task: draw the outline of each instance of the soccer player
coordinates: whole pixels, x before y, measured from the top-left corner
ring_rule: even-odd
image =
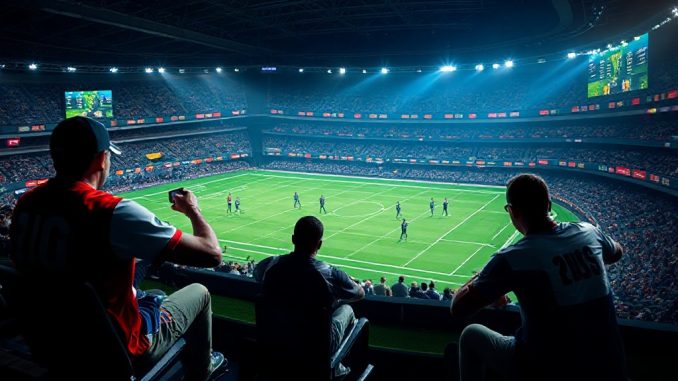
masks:
[[[300,209],[301,207],[301,205],[298,193],[295,190],[294,194],[293,199],[294,197],[294,208],[296,208],[298,204]]]
[[[238,195],[235,200],[235,212],[239,214],[241,213],[240,206],[240,200]]]
[[[401,217],[401,206],[399,201],[398,200],[395,207],[396,209],[396,218],[397,220],[400,215]]]
[[[403,241],[403,236],[407,241],[407,230],[408,224],[406,221],[406,219],[403,219],[401,225],[401,233],[399,241]]]
[[[431,198],[429,205],[431,213],[431,217],[433,217],[434,213],[434,209],[435,203],[433,198]]]
[[[230,192],[229,191],[227,198],[227,213],[231,213],[232,211],[232,197]]]
[[[325,198],[322,194],[319,200],[320,204],[320,208],[319,212],[320,214],[323,210],[327,215],[327,212],[325,208]]]
[[[448,200],[445,196],[443,203],[443,215],[448,216]]]

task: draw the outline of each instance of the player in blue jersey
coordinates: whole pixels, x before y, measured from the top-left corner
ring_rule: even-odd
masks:
[[[395,207],[396,211],[396,219],[401,216],[401,206],[399,201],[398,200]]]
[[[238,195],[235,200],[235,212],[239,214],[241,213],[240,205],[241,203]]]
[[[479,324],[471,324],[463,330],[459,340],[460,380],[480,380],[488,368],[508,379],[533,380],[626,380],[625,356],[617,324],[612,292],[606,270],[606,265],[619,261],[623,253],[622,247],[599,228],[586,222],[570,223],[557,223],[550,218],[551,203],[547,185],[539,176],[523,173],[511,179],[507,185],[505,208],[514,226],[524,237],[516,243],[497,252],[479,273],[458,290],[451,305],[451,314],[463,319],[486,305],[502,305],[507,303],[506,293],[513,291],[517,297],[522,318],[522,325],[513,336],[505,336]]]
[[[444,198],[443,205],[443,215],[448,216],[448,199],[446,198]]]
[[[294,208],[298,207],[296,206],[298,205],[300,209],[301,207],[301,205],[299,196],[297,192],[294,192],[294,197],[293,195],[294,201]]]
[[[430,201],[429,205],[431,214],[431,218],[432,216],[433,218],[434,212],[435,203],[433,198],[431,198]]]
[[[320,206],[319,214],[320,213],[324,211],[325,214],[327,214],[327,212],[325,208],[325,199],[324,195],[321,195],[319,200]]]
[[[401,225],[401,233],[399,241],[402,241],[403,239],[407,240],[407,230],[408,224],[406,221],[406,219],[403,219]]]

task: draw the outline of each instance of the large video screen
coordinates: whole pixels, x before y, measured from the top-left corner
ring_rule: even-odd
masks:
[[[648,34],[644,34],[630,42],[601,54],[590,55],[588,65],[588,98],[644,89],[648,89]]]
[[[113,118],[113,103],[111,90],[94,90],[92,91],[71,91],[65,92],[65,103],[66,117],[81,116],[86,116],[94,118]]]

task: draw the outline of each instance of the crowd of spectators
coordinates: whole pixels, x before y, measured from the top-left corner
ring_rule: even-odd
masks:
[[[14,83],[8,82],[0,85],[0,126],[56,123],[64,117],[63,103],[65,91],[92,90],[113,90],[113,109],[114,119],[135,119],[161,116],[190,115],[198,113],[223,112],[246,109],[247,105],[244,89],[240,83],[226,78],[206,78],[191,76],[183,77],[175,76],[170,80],[150,76],[144,79],[112,81],[102,77],[99,81],[79,79],[63,83],[42,83],[38,84],[21,82]]]
[[[381,126],[345,125],[334,123],[279,123],[266,131],[281,134],[332,137],[342,137],[382,139],[447,141],[452,140],[477,140],[498,139],[505,140],[528,139],[610,139],[652,141],[669,141],[678,135],[678,121],[674,118],[669,119],[643,115],[643,116],[625,118],[621,120],[617,118],[606,118],[593,121],[581,120],[564,123],[543,122],[539,123],[459,124],[453,124],[442,126],[405,126],[401,125]]]
[[[608,101],[628,101],[632,98],[663,92],[676,85],[675,65],[658,65],[657,73],[651,72],[651,88],[644,91],[598,97],[593,100],[588,98],[585,84],[578,80],[562,80],[573,76],[572,67],[545,64],[537,67],[505,69],[481,73],[465,72],[429,74],[419,73],[399,73],[386,76],[374,73],[365,75],[351,74],[340,76],[315,73],[305,73],[301,76],[283,76],[271,79],[271,86],[268,96],[268,108],[294,112],[299,111],[356,113],[417,114],[504,112],[523,110],[557,109],[594,103],[606,106]]]
[[[609,267],[610,280],[614,291],[617,311],[620,317],[673,323],[678,320],[678,268],[678,238],[675,234],[678,205],[671,196],[624,183],[591,176],[560,174],[550,172],[541,174],[549,185],[553,196],[565,199],[591,214],[603,229],[621,243],[626,253],[620,262]],[[355,164],[290,160],[274,160],[266,164],[264,168],[281,170],[356,175],[400,179],[412,179],[443,182],[503,185],[519,170],[469,169],[446,169],[412,168],[406,166]]]
[[[315,157],[320,155],[361,158],[380,158],[386,161],[397,159],[456,160],[461,162],[478,160],[536,162],[541,159],[547,160],[572,161],[579,163],[603,164],[609,166],[622,166],[627,168],[647,170],[651,173],[672,176],[678,175],[678,154],[673,150],[668,148],[652,149],[639,147],[633,148],[611,145],[597,145],[593,147],[554,145],[509,145],[448,144],[429,142],[414,142],[398,141],[386,142],[359,140],[342,140],[334,141],[275,135],[267,135],[263,141],[264,152],[279,150],[282,155],[294,154],[300,156],[309,153]]]
[[[111,171],[144,168],[149,165],[159,167],[168,162],[182,162],[197,159],[216,158],[220,156],[225,160],[230,160],[230,154],[244,154],[251,155],[252,151],[249,138],[245,131],[239,130],[238,131],[203,134],[162,139],[152,139],[118,144],[125,154],[118,156],[114,154],[111,158]],[[54,176],[51,160],[47,151],[33,154],[0,156],[0,184],[12,183],[47,178]],[[145,154],[162,153],[161,157],[154,160],[149,159]],[[117,177],[112,174],[112,178]]]

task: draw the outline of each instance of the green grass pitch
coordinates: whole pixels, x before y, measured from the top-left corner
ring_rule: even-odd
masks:
[[[196,192],[203,215],[213,227],[222,245],[228,245],[224,260],[244,261],[249,255],[257,260],[290,252],[292,248],[291,237],[295,223],[301,216],[314,215],[320,218],[326,229],[318,258],[334,265],[359,279],[371,279],[377,283],[380,276],[385,276],[390,284],[395,283],[399,275],[404,275],[407,282],[436,281],[439,291],[446,287],[456,288],[485,265],[492,253],[520,238],[503,207],[505,203],[504,188],[362,178],[266,171],[240,171],[226,174],[162,185],[122,194],[147,207],[159,217],[190,233],[190,222],[186,217],[170,209],[167,191],[182,186]],[[408,240],[400,243],[400,220],[395,218],[395,202],[400,200],[403,216],[409,221]],[[228,193],[240,197],[242,214],[226,214],[226,198]],[[553,209],[559,221],[577,221],[573,213],[554,203]],[[322,193],[326,198],[327,214],[319,214],[319,198]],[[442,201],[445,196],[450,201],[449,216],[442,216]],[[299,192],[302,208],[293,208],[293,194]],[[429,201],[432,196],[436,203],[434,217],[430,214]]]

